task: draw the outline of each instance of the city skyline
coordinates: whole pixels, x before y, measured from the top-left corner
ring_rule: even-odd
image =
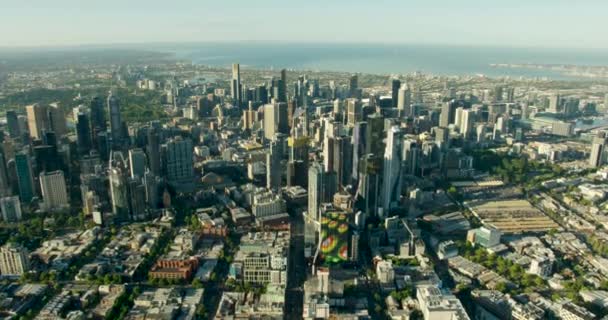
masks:
[[[608,21],[601,15],[608,10],[608,4],[600,1],[588,1],[583,5],[575,5],[566,1],[537,1],[533,3],[518,1],[491,5],[477,0],[453,2],[442,0],[403,3],[392,0],[371,3],[364,1],[323,3],[317,0],[309,1],[304,4],[284,3],[273,0],[266,1],[262,4],[238,1],[220,3],[185,1],[169,7],[157,1],[134,1],[124,4],[114,0],[85,4],[71,0],[59,0],[49,4],[39,1],[27,4],[11,3],[3,9],[6,14],[0,23],[2,30],[19,30],[5,35],[0,48],[49,46],[53,47],[91,45],[156,43],[268,41],[275,42],[429,44],[563,48],[585,48],[608,49],[608,44],[601,42],[603,30],[608,29]]]

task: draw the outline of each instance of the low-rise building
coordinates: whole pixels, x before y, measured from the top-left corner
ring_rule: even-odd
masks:
[[[446,293],[437,287],[433,286],[421,286],[417,288],[417,298],[425,320],[438,320],[442,319],[459,320],[468,320],[470,319],[465,310],[462,304],[458,298],[448,293]]]

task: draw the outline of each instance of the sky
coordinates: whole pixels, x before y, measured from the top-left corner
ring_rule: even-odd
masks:
[[[73,46],[97,44],[160,43],[167,42],[258,41],[308,42],[457,44],[462,45],[575,48],[608,48],[608,0],[602,0],[383,0],[127,0],[0,0],[0,47],[45,46]]]

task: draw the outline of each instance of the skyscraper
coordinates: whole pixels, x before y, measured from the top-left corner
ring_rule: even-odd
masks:
[[[282,102],[287,102],[287,76],[286,69],[282,69],[281,72],[281,84],[282,86],[280,92],[282,93],[279,97],[279,101]]]
[[[112,143],[112,149],[122,146],[123,140],[122,132],[123,132],[121,115],[119,103],[117,98],[110,92],[107,100],[107,104],[108,112],[110,116],[110,128]]]
[[[348,99],[347,102],[347,125],[351,127],[354,127],[357,122],[362,121],[363,115],[362,104],[360,100],[358,99]]]
[[[323,175],[324,171],[322,166],[320,164],[315,162],[310,167],[308,171],[308,215],[317,221],[320,221],[320,207],[322,195]]]
[[[269,104],[264,105],[264,119],[263,123],[264,131],[264,137],[269,140],[272,140],[276,133],[289,134],[289,128],[287,110],[287,104],[282,102],[278,102],[274,102]]]
[[[79,112],[77,115],[76,127],[77,143],[78,150],[80,154],[88,154],[92,147],[92,143],[91,138],[92,138],[88,115],[83,112]]]
[[[129,150],[129,165],[132,178],[139,178],[139,179],[143,178],[144,174],[146,170],[146,158],[145,154],[142,149],[138,148]]]
[[[464,109],[462,112],[460,122],[460,133],[463,135],[464,139],[468,139],[470,136],[473,130],[474,120],[475,114],[472,110],[468,109]]]
[[[403,140],[402,152],[402,156],[403,164],[402,171],[404,175],[414,175],[418,174],[420,153],[419,143],[413,139],[407,138]]]
[[[30,156],[25,151],[21,151],[15,155],[15,166],[18,183],[19,194],[21,201],[28,203],[31,201],[34,196],[34,185],[33,174],[30,160]]]
[[[398,201],[401,194],[401,168],[402,164],[401,153],[401,145],[402,141],[401,136],[401,132],[398,126],[392,126],[387,134],[386,144],[384,156],[384,163],[383,170],[384,170],[382,195],[383,197],[383,217],[386,217],[394,203]]]
[[[103,97],[97,96],[91,100],[90,105],[90,121],[92,132],[96,134],[96,133],[107,130],[107,126],[106,121],[104,104]]]
[[[367,216],[375,215],[378,207],[381,187],[380,182],[380,177],[382,165],[382,158],[373,154],[366,154],[360,159],[359,170],[359,177],[356,197],[359,209],[363,211]]]
[[[352,149],[351,138],[347,136],[337,136],[333,137],[326,137],[323,156],[325,163],[325,171],[330,172],[334,172],[336,175],[338,185],[343,187],[349,185],[351,181],[352,169]]]
[[[402,117],[406,117],[413,116],[412,112],[411,111],[411,92],[407,84],[405,84],[398,90],[397,101],[397,108],[400,112]]]
[[[392,102],[392,108],[397,108],[398,106],[398,102],[399,92],[401,85],[401,81],[398,79],[392,79],[392,88],[391,92]]]
[[[112,211],[115,219],[119,221],[125,221],[129,220],[129,208],[127,186],[127,164],[121,151],[112,151],[110,155],[109,168],[109,176]]]
[[[367,123],[365,141],[366,141],[365,148],[365,154],[373,154],[379,156],[383,155],[384,149],[384,145],[383,141],[384,137],[384,119],[381,114],[377,113],[373,113],[367,117]]]
[[[446,128],[451,124],[455,122],[455,116],[456,104],[454,100],[453,100],[449,102],[445,102],[442,108],[440,116],[440,120],[439,125]]]
[[[62,171],[58,170],[53,172],[42,172],[39,177],[41,190],[45,209],[48,210],[64,209],[69,207],[66,185],[64,175]]]
[[[589,162],[590,167],[599,167],[603,165],[606,161],[606,132],[598,132],[597,136],[593,138]]]
[[[238,63],[234,63],[233,65],[232,63],[232,71],[231,92],[231,96],[237,106],[240,107],[242,106],[242,87],[240,73],[240,66]]]
[[[42,139],[43,132],[49,129],[49,122],[47,108],[48,107],[36,104],[26,106],[26,110],[28,126],[30,135],[33,139]]]
[[[279,191],[281,187],[282,176],[281,163],[283,152],[284,137],[278,133],[270,143],[268,152],[266,155],[266,160],[267,188],[271,189],[275,191]]]
[[[357,122],[354,127],[352,137],[352,145],[353,149],[352,156],[352,173],[351,178],[354,182],[358,181],[359,177],[359,159],[365,154],[366,144],[366,136],[367,122]]]
[[[2,216],[3,221],[8,222],[19,222],[22,218],[21,204],[18,196],[9,196],[0,198],[0,208]]]
[[[29,262],[27,249],[20,245],[13,243],[8,243],[1,247],[0,248],[0,274],[8,276],[19,276],[28,271],[29,269]]]
[[[6,116],[8,131],[11,138],[19,138],[21,135],[21,131],[19,127],[19,122],[17,113],[13,110],[10,110],[6,112]]]
[[[9,174],[7,166],[7,163],[4,150],[0,147],[0,196],[8,196],[12,194],[11,189],[11,187],[9,179]]]
[[[57,104],[52,104],[47,107],[48,114],[47,118],[49,122],[48,125],[47,131],[53,131],[57,137],[63,137],[67,132],[66,120],[65,115],[61,107]]]
[[[140,177],[129,177],[127,180],[127,188],[129,207],[130,219],[136,221],[143,220],[147,217],[146,200],[146,189]]]
[[[154,175],[159,176],[161,175],[161,168],[160,135],[160,130],[155,123],[150,123],[147,134],[147,152],[149,164],[150,169]]]
[[[182,184],[188,184],[193,182],[193,144],[191,139],[187,138],[185,139],[178,136],[168,141],[164,146],[164,156],[166,171],[167,181],[175,186]]]
[[[351,77],[349,79],[349,97],[352,98],[359,98],[358,78],[358,76],[356,75],[351,75]]]
[[[561,105],[560,100],[561,102],[560,95],[558,94],[554,94],[549,97],[549,106],[547,110],[548,112],[553,113],[560,113],[561,111]]]
[[[154,175],[151,171],[147,171],[144,175],[144,183],[146,195],[146,201],[149,206],[153,209],[157,209],[161,202],[161,190],[160,188],[163,180],[159,177]]]

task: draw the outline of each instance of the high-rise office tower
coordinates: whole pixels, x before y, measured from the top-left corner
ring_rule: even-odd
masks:
[[[448,128],[444,127],[434,127],[433,129],[435,137],[435,141],[438,146],[442,149],[445,150],[449,148],[450,146],[450,131]]]
[[[91,132],[95,134],[99,132],[107,130],[106,118],[105,114],[104,101],[102,97],[96,96],[91,100],[90,105],[90,116]]]
[[[599,167],[606,163],[606,147],[607,141],[605,132],[598,132],[597,136],[593,138],[589,162],[590,167]]]
[[[334,160],[337,164],[335,166],[337,175],[338,183],[340,186],[345,187],[351,184],[352,180],[351,178],[353,169],[353,147],[351,137],[347,136],[341,136],[336,139],[335,144],[340,147],[335,154]]]
[[[571,117],[575,115],[579,110],[579,108],[580,100],[575,98],[568,98],[563,105],[563,114],[567,117]]]
[[[506,95],[507,95],[506,102],[510,103],[514,102],[515,94],[515,88],[511,87],[510,86],[507,90]]]
[[[129,150],[129,165],[132,178],[137,178],[141,179],[144,175],[146,170],[146,156],[142,149],[138,148]]]
[[[506,132],[506,128],[505,121],[503,117],[498,117],[494,126],[493,133],[493,139],[496,140],[501,138],[502,134]]]
[[[358,80],[358,76],[356,75],[351,75],[351,76],[349,79],[349,97],[352,98],[360,98],[359,95]]]
[[[26,106],[27,121],[30,134],[31,138],[38,140],[42,139],[43,132],[49,130],[49,121],[48,116],[47,107],[39,104],[35,104]]]
[[[255,92],[255,101],[259,103],[265,104],[269,102],[268,95],[269,94],[267,89],[266,86],[267,85],[260,85],[256,87]]]
[[[373,113],[367,117],[367,123],[365,141],[366,141],[365,150],[365,154],[372,154],[380,156],[384,153],[384,145],[383,141],[384,137],[384,119],[381,114],[377,113]]]
[[[323,187],[323,180],[324,172],[323,168],[320,164],[315,162],[310,167],[308,171],[308,215],[317,221],[320,221],[320,205],[322,201]]]
[[[17,222],[22,219],[22,215],[21,204],[18,196],[9,196],[0,198],[0,208],[2,216],[3,221],[8,222]]]
[[[504,87],[501,85],[497,85],[494,89],[494,101],[498,102],[503,100],[503,93]]]
[[[347,102],[347,125],[351,127],[355,127],[354,126],[357,122],[362,121],[363,115],[362,102],[358,99],[348,99]]]
[[[325,172],[323,168],[319,163],[315,162],[310,167],[308,171],[308,213],[311,218],[319,222],[321,218],[321,212],[320,207],[322,203],[328,203],[332,201],[334,195],[337,191],[337,184],[335,172]]]
[[[110,116],[110,128],[112,143],[112,149],[122,146],[123,142],[123,127],[119,103],[117,98],[110,92],[107,100],[107,104],[108,112]]]
[[[306,162],[302,160],[289,160],[287,164],[287,186],[299,186],[303,188],[307,188],[308,184],[308,176],[307,172],[308,168]]]
[[[186,184],[193,182],[193,144],[191,139],[187,138],[185,139],[179,136],[169,140],[164,146],[164,156],[167,180],[173,185]]]
[[[413,116],[413,115],[411,111],[411,92],[407,84],[405,84],[400,88],[399,88],[397,96],[397,108],[400,112],[402,117],[408,117]]]
[[[7,163],[4,150],[0,147],[0,196],[8,196],[12,194],[10,182],[9,178],[9,174],[7,166]]]
[[[39,177],[40,185],[45,209],[48,210],[64,209],[69,207],[66,185],[64,175],[62,171],[58,170],[53,172],[42,172]]]
[[[398,126],[392,126],[387,133],[386,145],[385,149],[383,171],[384,169],[383,180],[383,188],[382,192],[383,204],[383,217],[386,217],[395,202],[398,202],[401,195],[401,178],[402,154],[401,150],[402,136],[401,132]]]
[[[16,175],[18,183],[19,194],[21,201],[28,203],[31,201],[34,196],[34,185],[33,174],[30,157],[26,151],[20,151],[15,156],[15,167]]]
[[[146,189],[140,177],[131,177],[127,179],[127,189],[129,204],[129,212],[130,214],[129,219],[137,221],[143,220],[147,217],[146,202]]]
[[[154,175],[159,176],[161,175],[161,152],[160,147],[161,143],[160,130],[156,124],[151,123],[148,129],[147,134],[147,153],[149,164],[150,169]]]
[[[445,102],[442,108],[440,116],[439,126],[447,128],[449,125],[455,122],[455,118],[456,102],[453,100],[449,102]]]
[[[129,220],[129,206],[127,186],[127,177],[128,173],[127,164],[121,151],[112,151],[110,155],[109,168],[109,176],[112,211],[115,219],[119,221],[125,221]]]
[[[365,154],[361,159],[359,166],[359,177],[356,195],[359,209],[363,211],[367,216],[376,215],[378,206],[379,206],[381,185],[380,183],[382,163],[382,158],[373,154]]]
[[[243,114],[243,130],[252,130],[254,126],[254,125],[257,121],[257,113],[258,112],[253,109],[253,102],[249,100],[248,106],[248,110],[244,111]]]
[[[419,145],[417,141],[413,139],[406,138],[403,142],[402,150],[402,154],[403,166],[402,168],[403,174],[410,175],[414,175],[418,174],[420,151]]]
[[[483,142],[485,140],[485,136],[486,128],[484,124],[478,124],[476,128],[476,134],[477,140],[475,140],[479,143]]]
[[[49,120],[48,127],[47,131],[53,131],[57,137],[61,137],[67,134],[67,130],[66,121],[65,115],[61,107],[57,104],[52,104],[47,107],[48,114],[47,119]]]
[[[294,122],[294,115],[296,114],[297,106],[297,101],[292,96],[287,103],[287,119],[288,129],[290,133],[293,128]]]
[[[277,191],[281,189],[282,174],[281,163],[283,152],[284,139],[282,135],[277,134],[274,138],[270,143],[268,152],[266,155],[266,160],[267,188]]]
[[[287,103],[285,102],[279,102],[276,106],[275,112],[277,112],[276,118],[278,122],[277,125],[277,132],[285,135],[289,135],[289,125],[288,112]]]
[[[6,116],[7,124],[9,135],[12,138],[20,138],[21,136],[21,132],[19,124],[19,120],[16,111],[12,110],[10,110],[6,112]]]
[[[392,108],[397,108],[398,106],[398,102],[399,92],[401,85],[401,81],[398,79],[392,79],[392,88],[391,92],[392,102]]]
[[[289,159],[287,169],[287,178],[288,186],[298,185],[307,188],[308,175],[307,173],[309,160],[308,147],[308,137],[302,135],[298,136],[290,136],[288,140],[289,154]]]
[[[356,123],[353,129],[352,140],[352,145],[353,149],[352,154],[352,172],[351,177],[352,181],[356,183],[359,178],[359,159],[365,154],[366,144],[366,136],[367,122],[361,122]]]
[[[280,84],[281,86],[279,92],[279,98],[278,96],[279,102],[287,102],[287,82],[286,69],[282,69],[281,71],[281,75],[280,80],[281,80]]]
[[[242,106],[242,87],[240,73],[240,65],[236,63],[232,65],[232,73],[231,92],[231,96],[237,106],[240,107]]]
[[[460,122],[460,133],[463,135],[464,139],[468,139],[470,137],[473,130],[473,126],[475,121],[475,112],[469,109],[464,109],[462,112]]]
[[[326,172],[333,171],[334,171],[334,150],[335,144],[334,142],[335,138],[333,135],[325,134],[323,144],[323,167]]]
[[[150,171],[147,171],[144,175],[144,180],[143,182],[145,187],[146,199],[147,204],[153,209],[159,208],[161,201],[161,192],[160,188],[162,183],[162,179],[154,174]]]
[[[462,114],[464,109],[464,107],[457,107],[455,111],[454,124],[456,128],[460,129],[461,127]]]
[[[92,135],[90,129],[89,118],[87,114],[83,112],[77,114],[76,128],[77,144],[78,150],[80,154],[88,154],[92,147],[92,140],[91,142]]]
[[[559,94],[554,94],[549,97],[549,106],[547,110],[548,112],[553,113],[560,113],[561,111],[561,99]]]
[[[289,134],[289,128],[287,110],[287,104],[282,102],[273,102],[275,103],[266,104],[264,107],[264,119],[263,123],[264,129],[264,137],[269,140],[272,140],[276,133],[280,133],[285,134]]]
[[[1,247],[0,248],[0,274],[7,276],[19,276],[28,271],[30,267],[28,258],[29,254],[26,248],[20,245],[13,243],[8,243]]]
[[[282,100],[287,100],[287,93],[282,89],[285,89],[285,85],[283,84],[283,80],[274,78],[273,80],[272,78],[272,98],[277,102],[288,102]]]

